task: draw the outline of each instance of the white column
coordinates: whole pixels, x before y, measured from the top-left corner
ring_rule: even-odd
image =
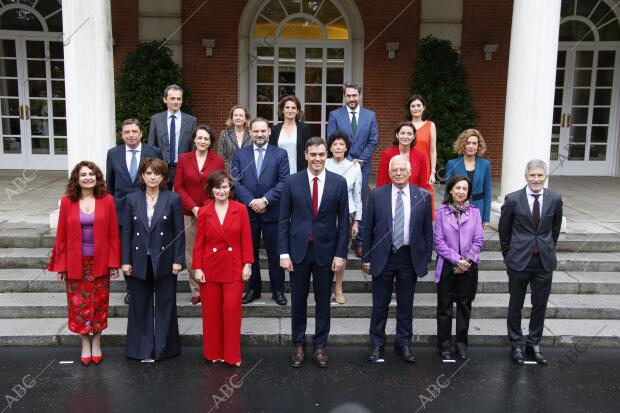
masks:
[[[515,0],[513,10],[507,87],[501,182],[501,193],[497,201],[493,203],[491,222],[495,226],[499,217],[499,212],[505,195],[525,186],[524,169],[529,160],[536,158],[549,162],[558,43],[561,0]]]
[[[105,172],[105,163],[107,150],[115,145],[115,120],[113,48],[110,0],[64,0],[62,4],[66,106],[68,142],[68,171],[72,169],[74,165],[83,160],[93,161]]]

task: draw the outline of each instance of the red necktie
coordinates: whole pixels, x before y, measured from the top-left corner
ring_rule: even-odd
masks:
[[[313,180],[312,202],[313,211],[315,218],[318,212],[318,177],[314,177]]]

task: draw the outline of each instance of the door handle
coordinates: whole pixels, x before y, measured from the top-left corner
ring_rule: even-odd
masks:
[[[24,120],[24,107],[25,106],[21,105],[19,107],[19,118],[20,120]]]
[[[30,119],[30,108],[29,106],[25,106],[25,119],[28,120]]]
[[[563,128],[565,127],[565,123],[566,113],[562,113],[561,116],[560,123],[560,127]]]
[[[572,115],[571,113],[567,113],[567,128],[572,126]],[[28,119],[29,117],[29,107],[27,107],[28,109]]]

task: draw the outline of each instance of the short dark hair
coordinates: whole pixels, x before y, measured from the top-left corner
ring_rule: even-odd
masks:
[[[229,173],[222,169],[214,171],[210,174],[204,187],[205,194],[211,199],[215,199],[214,198],[212,191],[219,186],[225,181],[223,180],[228,180],[231,190],[229,198],[233,198],[234,181],[231,177]]]
[[[139,185],[142,190],[146,190],[146,184],[144,181],[142,176],[147,170],[150,167],[155,174],[162,175],[162,180],[159,186],[161,192],[168,189],[168,167],[166,163],[162,160],[158,158],[150,157],[152,158],[146,158],[141,161],[138,172],[139,180]]]
[[[181,92],[182,95],[183,93],[183,89],[179,86],[175,84],[170,84],[172,85],[169,85],[164,89],[163,94],[164,97],[167,97],[170,90],[177,90]]]
[[[210,140],[210,145],[208,149],[209,150],[213,151],[217,143],[217,136],[215,130],[208,125],[206,124],[201,124],[193,129],[191,138],[193,142],[196,137],[198,130],[202,130],[208,133]]]
[[[327,151],[328,147],[326,143],[323,138],[317,137],[311,137],[305,142],[304,151],[308,152],[307,151],[310,146],[319,145],[323,145]]]
[[[470,179],[466,176],[462,175],[455,175],[450,179],[446,185],[445,193],[447,197],[443,202],[443,204],[449,204],[454,202],[454,201],[450,192],[457,183],[461,181],[466,181],[468,184],[468,191],[466,200],[470,200],[472,193],[472,183]]]
[[[339,130],[335,132],[330,136],[329,137],[327,142],[328,144],[328,149],[331,148],[332,144],[337,140],[343,140],[346,146],[347,152],[350,149],[351,143],[347,133],[343,131]],[[346,152],[345,155],[346,157]]]
[[[343,86],[343,93],[345,93],[346,89],[349,88],[353,88],[357,90],[360,95],[362,92],[362,87],[359,83],[355,82],[345,82]]]
[[[406,103],[405,105],[406,115],[406,119],[410,120],[411,121],[412,120],[412,116],[410,110],[410,104],[416,100],[419,100],[425,108],[425,112],[426,112],[427,104],[426,100],[421,95],[417,94],[413,94],[408,98]]]
[[[415,127],[411,121],[403,121],[398,124],[394,130],[394,134],[395,136],[392,142],[393,145],[399,145],[399,141],[397,137],[398,134],[403,127],[410,127],[413,129],[414,137],[410,145],[412,149],[414,147],[415,147],[417,139],[416,132],[417,132]]]
[[[265,122],[269,129],[269,122],[264,118],[260,117],[256,117],[249,122],[249,130],[251,130],[254,123],[261,122]]]
[[[279,103],[279,108],[278,113],[281,119],[284,119],[283,110],[286,103],[290,101],[291,102],[295,103],[295,104],[297,108],[298,112],[296,116],[296,121],[300,121],[302,117],[302,112],[301,103],[299,99],[295,96],[293,95],[287,95],[282,98]]]
[[[141,122],[136,118],[130,118],[123,120],[121,124],[121,132],[123,128],[123,127],[127,125],[135,124],[141,131],[142,129]]]

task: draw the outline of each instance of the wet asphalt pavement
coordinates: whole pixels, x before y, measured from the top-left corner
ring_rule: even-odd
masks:
[[[101,365],[82,366],[79,361],[79,349],[66,347],[46,348],[0,348],[0,413],[20,411],[35,412],[187,412],[326,412],[330,413],[429,412],[620,412],[620,353],[617,349],[575,348],[544,348],[550,363],[548,367],[534,365],[518,366],[510,364],[508,348],[480,347],[470,349],[471,358],[467,362],[442,363],[432,347],[413,348],[419,362],[407,365],[386,348],[386,363],[374,366],[366,361],[367,349],[360,347],[329,347],[330,364],[327,369],[318,369],[312,362],[309,348],[306,354],[306,364],[300,369],[289,368],[288,361],[291,349],[287,347],[246,347],[242,348],[244,363],[241,368],[205,363],[198,347],[184,347],[182,356],[166,361],[149,364],[126,359],[120,346],[104,348],[106,358]],[[74,364],[60,364],[68,360]]]

